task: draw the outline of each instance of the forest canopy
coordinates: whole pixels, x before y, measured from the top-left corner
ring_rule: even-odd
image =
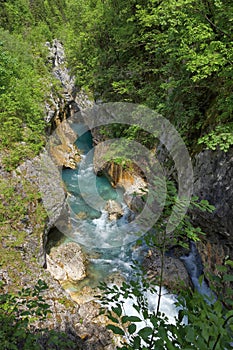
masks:
[[[67,0],[67,14],[70,23],[67,44],[69,55],[79,86],[86,86],[94,91],[96,100],[109,101],[126,101],[144,104],[162,114],[174,124],[189,144],[203,143],[210,148],[215,149],[218,144],[221,149],[227,150],[233,144],[232,133],[232,120],[233,102],[232,86],[233,68],[233,48],[232,44],[233,36],[233,1],[207,0],[152,0],[146,1],[142,0],[116,1],[111,0],[99,1],[82,1]]]

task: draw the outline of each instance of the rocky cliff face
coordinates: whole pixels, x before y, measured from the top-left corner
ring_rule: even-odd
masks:
[[[35,191],[40,192],[42,195],[44,205],[46,209],[49,214],[46,221],[44,230],[40,237],[40,252],[38,258],[38,260],[41,266],[46,266],[46,253],[45,249],[47,242],[48,236],[48,232],[60,221],[65,225],[69,225],[68,209],[66,203],[66,192],[63,185],[58,168],[57,170],[53,164],[52,168],[50,158],[46,156],[46,154],[41,155],[37,157],[32,160],[28,160],[21,165],[17,170],[17,175],[20,178],[24,178],[28,181],[35,187]]]
[[[222,263],[226,256],[233,258],[233,215],[232,211],[233,205],[233,147],[227,152],[206,150],[198,154],[194,160],[194,194],[198,196],[201,199],[206,199],[216,208],[213,213],[209,213],[197,211],[192,211],[192,216],[194,224],[200,226],[207,235],[203,238],[201,243],[199,243],[199,249],[202,255],[203,262],[207,264],[208,269],[215,270],[216,264]]]
[[[207,234],[201,237],[201,241],[197,243],[198,249],[201,255],[202,261],[206,272],[216,272],[216,266],[222,264],[227,256],[233,259],[233,217],[232,213],[233,203],[233,147],[227,153],[219,150],[214,151],[210,150],[203,150],[192,159],[194,175],[193,194],[201,199],[208,200],[210,204],[215,206],[216,209],[211,213],[200,211],[196,209],[190,212],[194,226],[199,226]],[[162,149],[159,155],[159,159],[167,171],[167,176],[176,178],[175,166],[171,162],[167,153]],[[172,164],[170,167],[165,164]]]
[[[75,132],[72,129],[67,119],[75,113],[79,112],[79,108],[75,100],[74,83],[74,79],[65,65],[65,60],[64,49],[62,45],[58,40],[54,40],[52,44],[47,43],[49,50],[49,59],[52,65],[52,69],[54,76],[61,82],[61,91],[59,95],[51,93],[50,99],[46,104],[46,121],[50,127],[48,127],[50,135],[47,147],[50,155],[57,166],[70,168],[74,169],[80,160],[80,155],[78,150],[74,143],[77,137]]]

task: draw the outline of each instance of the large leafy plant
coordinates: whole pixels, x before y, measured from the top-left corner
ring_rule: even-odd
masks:
[[[44,328],[35,327],[35,322],[41,323],[47,319],[51,313],[50,306],[46,301],[43,294],[48,287],[44,281],[38,280],[37,284],[31,288],[23,288],[16,293],[10,292],[4,294],[0,293],[0,348],[6,350],[19,350],[17,349],[27,350],[36,349],[34,350],[49,349],[72,349],[76,348],[75,343],[69,339],[67,335],[61,332]],[[2,293],[4,285],[1,281],[0,287]]]
[[[177,310],[177,315],[172,324],[165,314],[161,312],[159,308],[150,309],[148,299],[148,293],[150,297],[158,299],[158,290],[153,283],[148,282],[141,274],[135,273],[132,280],[128,282],[123,282],[121,286],[115,285],[109,286],[102,284],[101,288],[104,293],[102,297],[102,312],[109,318],[109,325],[106,327],[111,330],[115,334],[121,336],[121,345],[117,349],[129,350],[180,349],[184,350],[193,349],[210,349],[215,350],[228,349],[232,349],[233,319],[232,302],[225,306],[221,297],[208,299],[208,297],[200,294],[196,291],[187,290],[182,292],[177,298],[176,304]],[[125,308],[126,302],[131,305],[131,313],[127,312]],[[224,274],[223,280],[232,279],[232,275]],[[232,298],[232,291],[229,289],[227,297]]]

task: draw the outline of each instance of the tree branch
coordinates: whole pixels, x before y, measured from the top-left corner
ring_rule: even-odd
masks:
[[[227,33],[220,28],[216,25],[209,19],[207,15],[205,15],[206,20],[216,29],[223,34],[227,36],[231,39],[233,38]]]

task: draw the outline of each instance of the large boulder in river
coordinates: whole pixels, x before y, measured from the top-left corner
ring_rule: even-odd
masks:
[[[164,259],[163,263],[159,253],[154,250],[153,251],[149,251],[148,255],[144,258],[143,265],[147,273],[148,278],[155,281],[155,284],[158,284],[160,277],[161,273],[161,269],[163,269],[163,284],[168,290],[173,291],[182,289],[190,287],[192,285],[187,271],[183,263],[177,258],[169,256],[164,255]]]
[[[76,243],[72,242],[68,242],[70,243],[62,244],[57,247],[52,247],[47,257],[47,268],[50,272],[52,276],[56,279],[60,281],[70,280],[76,282],[81,280],[86,277],[85,258],[80,246]]]
[[[122,208],[120,204],[113,200],[109,200],[106,205],[105,209],[108,213],[108,216],[111,221],[114,220],[116,220],[122,217],[124,213]]]
[[[109,151],[109,147],[110,143],[106,142],[102,142],[95,147],[94,153],[93,164],[94,172],[98,175],[104,174],[109,180],[111,184],[114,188],[122,188],[124,192],[124,200],[128,207],[133,211],[137,213],[143,209],[144,205],[143,197],[147,191],[147,185],[142,173],[139,167],[135,163],[130,163],[127,165],[118,164],[113,161],[107,160],[106,155]]]

